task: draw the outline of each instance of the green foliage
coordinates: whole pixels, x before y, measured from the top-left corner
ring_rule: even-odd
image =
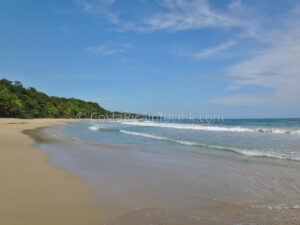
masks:
[[[34,87],[24,88],[21,82],[17,81],[14,82],[3,79],[0,82],[0,117],[7,117],[30,118],[78,118],[80,115],[88,117],[93,113],[95,113],[99,116],[100,115],[107,115],[112,113],[108,111],[99,106],[97,103],[89,102],[73,98],[63,98],[51,96],[51,97],[45,94],[46,93],[38,92]]]

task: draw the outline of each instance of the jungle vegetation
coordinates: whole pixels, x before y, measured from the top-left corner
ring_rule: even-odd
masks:
[[[34,87],[25,88],[20,81],[10,81],[6,79],[0,79],[0,117],[30,118],[90,118],[92,114],[94,119],[101,117],[101,118],[105,117],[114,119],[123,118],[133,118],[137,117],[141,118],[145,118],[148,116],[118,112],[112,112],[101,107],[98,103],[86,101],[74,98],[68,98],[49,96],[47,94],[37,91]]]

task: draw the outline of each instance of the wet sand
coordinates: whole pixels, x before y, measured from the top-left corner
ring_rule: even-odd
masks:
[[[7,225],[70,225],[87,225],[100,224],[99,211],[93,198],[91,192],[89,185],[69,173],[54,166],[48,163],[49,157],[47,152],[32,147],[33,140],[22,132],[25,130],[65,123],[72,120],[54,119],[36,119],[32,120],[12,119],[0,119],[0,220],[0,224]]]

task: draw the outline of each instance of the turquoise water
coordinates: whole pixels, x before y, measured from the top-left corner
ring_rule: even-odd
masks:
[[[186,120],[161,121],[155,120],[129,120],[107,121],[96,120],[78,123],[64,128],[61,132],[62,135],[74,137],[86,142],[120,145],[135,148],[139,148],[140,150],[153,152],[159,154],[182,154],[194,156],[209,155],[220,157],[252,158],[271,158],[279,160],[285,160],[300,161],[300,119],[230,119],[215,123],[204,123],[196,120],[192,121]]]

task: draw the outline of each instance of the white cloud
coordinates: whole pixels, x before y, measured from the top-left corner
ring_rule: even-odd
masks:
[[[120,21],[118,17],[118,13],[113,12],[110,10],[110,6],[112,6],[115,1],[113,0],[75,0],[76,3],[81,6],[84,11],[93,15],[100,14],[104,15],[108,20],[110,22],[113,24],[118,24]]]
[[[281,23],[277,23],[277,28],[273,29],[265,30],[265,34],[261,36],[261,40],[270,46],[262,50],[258,51],[254,57],[242,62],[236,64],[228,70],[228,74],[231,75],[232,79],[231,89],[235,88],[235,89],[250,85],[257,85],[262,87],[276,89],[275,93],[271,96],[255,96],[255,92],[252,96],[230,96],[212,100],[215,103],[229,105],[243,105],[247,104],[268,105],[296,105],[300,106],[300,32],[299,28],[300,26],[300,11],[295,10],[294,14],[290,16],[287,20]]]
[[[117,49],[112,49],[106,46],[94,46],[92,47],[88,47],[84,50],[91,52],[104,55],[112,55],[123,52],[123,50]]]
[[[236,9],[241,10],[243,7],[241,0],[238,0],[231,2],[228,6],[229,9]]]
[[[241,1],[235,1],[228,5],[228,8],[223,9],[223,11],[213,9],[207,0],[157,0],[161,9],[160,11],[148,17],[140,18],[136,19],[136,21],[119,20],[119,13],[115,12],[111,9],[115,1],[113,0],[73,0],[82,7],[83,10],[91,14],[100,14],[105,16],[111,23],[117,25],[113,30],[122,32],[132,30],[145,33],[148,32],[160,31],[158,30],[177,32],[175,31],[194,30],[206,28],[221,28],[226,29],[235,27],[239,27],[249,31],[247,33],[253,33],[255,29],[254,19],[252,18],[251,22],[246,20],[242,19],[242,14],[244,9]]]
[[[217,46],[207,49],[206,49],[202,51],[190,54],[190,56],[191,56],[196,59],[201,59],[205,57],[208,57],[216,55],[236,45],[236,41],[231,40],[226,42],[221,44],[222,45]]]
[[[97,46],[93,46],[85,48],[86,51],[95,53],[108,56],[113,55],[127,51],[125,50],[127,49],[134,48],[132,45],[124,43],[105,43],[105,44]]]
[[[163,0],[159,2],[164,8],[164,12],[161,12],[147,18],[136,23],[129,23],[124,25],[121,29],[128,30],[135,30],[143,32],[150,32],[160,30],[173,31],[190,30],[206,28],[228,28],[238,26],[243,26],[243,24],[238,20],[230,16],[225,13],[214,10],[206,0]]]

